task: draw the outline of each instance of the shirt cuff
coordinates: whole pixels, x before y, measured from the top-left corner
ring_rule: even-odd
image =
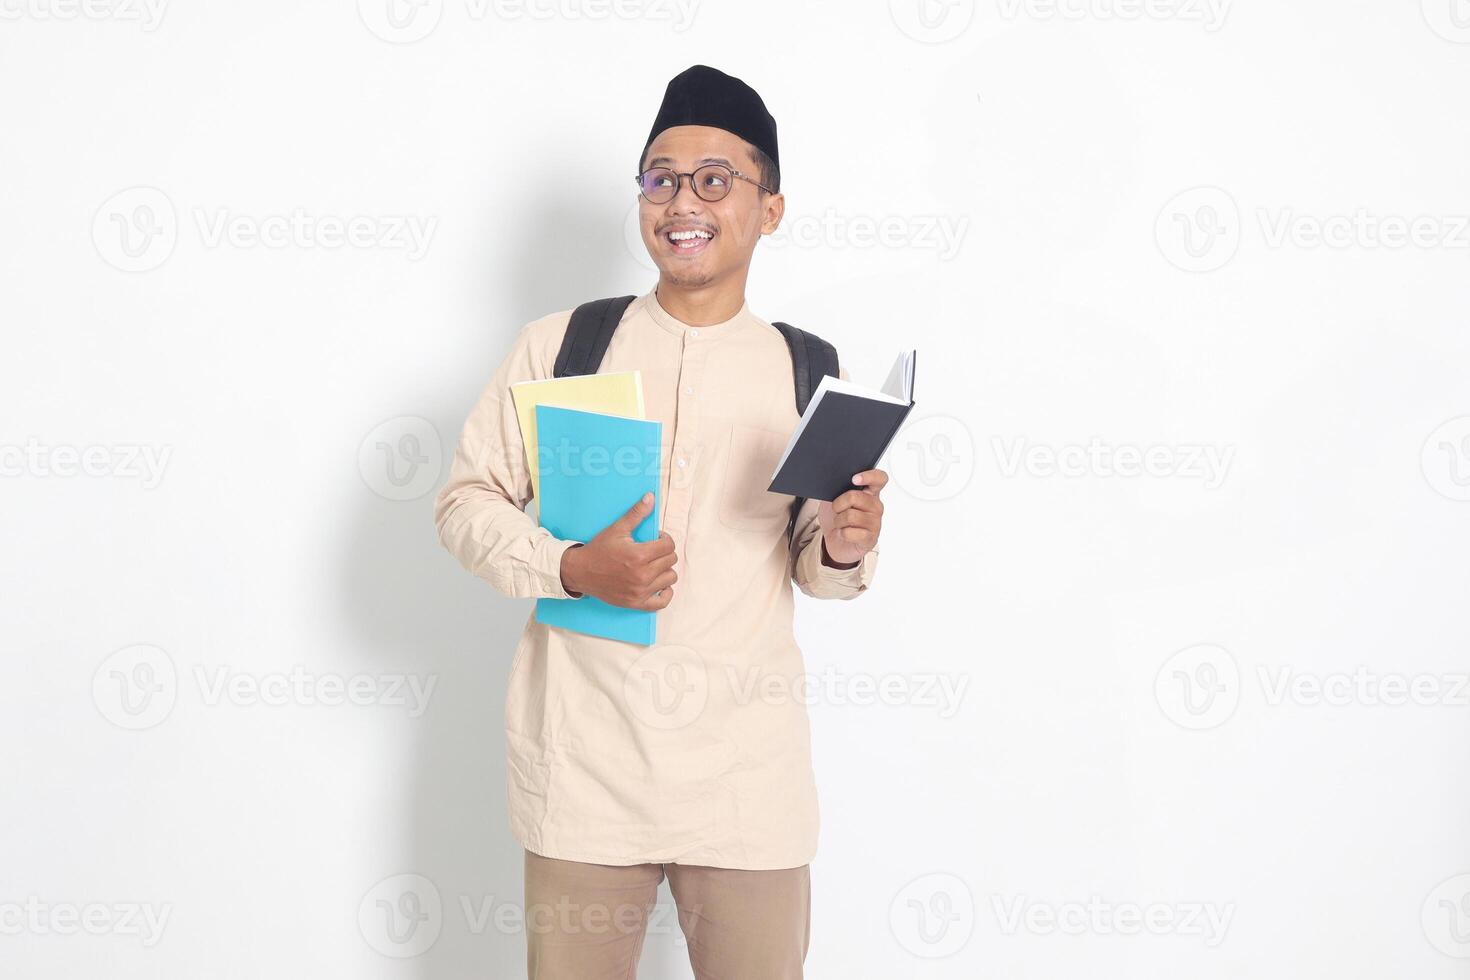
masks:
[[[544,597],[564,599],[581,597],[568,592],[563,585],[561,575],[561,565],[563,553],[580,542],[555,538],[548,533],[533,551],[531,564],[541,582],[541,592]]]
[[[798,557],[796,581],[810,583],[812,594],[827,597],[851,597],[866,591],[874,577],[879,553],[877,547],[865,553],[859,562],[851,568],[833,568],[822,562],[822,535],[818,533]]]

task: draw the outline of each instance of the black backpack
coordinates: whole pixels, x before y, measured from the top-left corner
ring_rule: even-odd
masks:
[[[574,309],[554,365],[554,377],[596,374],[612,337],[627,307],[636,297],[631,295],[586,302]],[[792,358],[795,404],[799,416],[805,412],[811,397],[825,374],[840,378],[837,352],[833,346],[815,335],[782,322],[772,324],[779,330],[786,342]],[[787,528],[788,542],[794,534],[794,523],[805,498],[794,498]]]

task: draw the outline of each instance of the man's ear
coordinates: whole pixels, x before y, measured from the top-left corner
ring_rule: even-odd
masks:
[[[780,193],[766,195],[768,199],[764,202],[761,230],[761,235],[770,235],[778,228],[784,216],[784,194]]]

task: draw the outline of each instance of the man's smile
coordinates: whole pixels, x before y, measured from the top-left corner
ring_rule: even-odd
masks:
[[[660,235],[675,253],[687,255],[697,254],[703,251],[717,234],[714,230],[700,225],[683,224],[667,227]]]

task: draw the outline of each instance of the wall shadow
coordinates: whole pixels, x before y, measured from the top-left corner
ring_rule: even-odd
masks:
[[[385,806],[402,807],[406,841],[385,842],[382,852],[365,856],[363,866],[381,869],[381,878],[417,874],[431,882],[441,909],[440,932],[430,948],[404,960],[405,975],[427,980],[517,980],[525,975],[525,932],[498,924],[506,906],[520,910],[523,882],[523,852],[510,833],[507,820],[504,708],[509,667],[518,638],[533,609],[530,600],[510,600],[462,569],[437,541],[432,518],[432,501],[444,479],[466,413],[524,323],[588,299],[646,291],[657,274],[631,261],[625,238],[631,195],[625,201],[585,201],[565,194],[577,175],[555,174],[546,184],[545,199],[523,212],[535,217],[523,227],[507,227],[484,215],[483,236],[505,236],[521,245],[510,267],[486,270],[483,288],[494,293],[467,305],[511,310],[504,322],[487,324],[482,343],[455,355],[477,366],[470,386],[425,378],[418,402],[403,411],[430,419],[441,436],[444,460],[435,489],[414,501],[394,502],[367,492],[350,524],[339,567],[343,616],[371,670],[437,675],[437,685],[428,710],[410,727],[414,741],[406,784],[385,791]],[[675,927],[673,935],[649,935],[640,975],[645,980],[678,980],[692,976]],[[408,896],[395,884],[389,899],[404,914],[429,907],[432,895]],[[366,895],[376,882],[363,881],[360,894]]]

